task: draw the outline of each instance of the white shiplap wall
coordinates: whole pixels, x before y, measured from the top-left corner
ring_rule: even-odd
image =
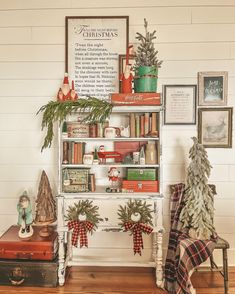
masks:
[[[0,162],[0,232],[4,231],[10,224],[15,223],[17,219],[16,206],[19,196],[25,187],[28,191],[33,201],[37,193],[38,183],[42,169],[46,171],[50,179],[54,191],[56,191],[57,170],[57,153],[56,144],[49,150],[40,153],[43,135],[40,129],[41,117],[36,115],[37,110],[55,95],[61,82],[64,72],[64,48],[65,32],[64,28],[65,16],[74,15],[130,15],[130,41],[135,42],[135,31],[143,31],[143,17],[147,18],[151,29],[157,29],[157,48],[159,52],[159,58],[165,60],[159,75],[159,90],[162,84],[189,83],[196,83],[197,71],[224,70],[229,72],[229,93],[228,106],[235,106],[235,0],[153,0],[145,1],[139,0],[131,1],[121,0],[117,1],[111,0],[84,1],[68,0],[10,0],[6,1],[0,0]],[[235,213],[233,208],[235,204],[235,148],[230,149],[208,149],[209,158],[213,166],[211,180],[217,187],[218,195],[215,202],[216,212],[216,227],[218,232],[230,242],[229,263],[235,265]],[[192,143],[190,137],[196,134],[196,126],[163,126],[164,182],[165,199],[164,208],[164,221],[167,231],[169,227],[169,214],[168,207],[169,197],[168,184],[184,181],[185,169],[188,163],[188,150]],[[97,248],[97,252],[103,252],[102,248],[115,248],[111,254],[117,254],[120,248],[124,249],[126,255],[131,253],[131,244],[128,236],[121,236],[118,243],[116,235],[112,233],[108,236],[95,236],[91,239],[90,248]],[[146,238],[146,258],[148,258],[150,243]]]

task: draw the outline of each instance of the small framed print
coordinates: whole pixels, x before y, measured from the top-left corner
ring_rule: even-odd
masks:
[[[210,71],[212,72],[199,72],[198,75],[198,105],[201,106],[226,106],[227,104],[228,79],[228,72],[223,71],[219,72],[215,71]]]
[[[204,145],[204,147],[211,148],[232,148],[232,118],[233,108],[228,107],[226,108],[199,108],[198,113],[198,139],[200,143]]]
[[[196,93],[197,85],[163,85],[164,101],[164,124],[169,125],[176,124],[181,125],[196,124]]]

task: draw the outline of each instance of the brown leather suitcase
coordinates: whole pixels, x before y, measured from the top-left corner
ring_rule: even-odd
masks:
[[[56,287],[58,284],[58,262],[56,258],[55,260],[51,261],[39,261],[17,260],[0,260],[0,285],[22,286],[22,287],[26,286],[43,287]],[[34,293],[29,291],[26,293]],[[46,291],[47,293],[50,291]]]
[[[39,232],[42,227],[33,226],[34,231],[33,236],[29,239],[25,240],[18,237],[18,234],[20,227],[15,225],[9,228],[0,238],[0,259],[15,259],[38,260],[52,260],[56,257],[58,249],[58,237],[57,232],[53,231],[50,236],[46,237],[40,237]]]

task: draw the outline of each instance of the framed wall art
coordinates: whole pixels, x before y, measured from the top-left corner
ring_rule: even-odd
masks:
[[[119,92],[119,70],[118,63],[120,54],[125,54],[128,45],[129,23],[129,16],[81,16],[73,17],[67,16],[65,25],[66,29],[66,46],[65,71],[68,72],[70,78],[74,80],[75,89],[80,97],[85,96],[94,96],[103,99],[108,99],[109,94],[115,92]]]
[[[197,85],[163,85],[164,101],[164,125],[171,124],[177,124],[181,125],[192,124],[196,124],[196,95]]]
[[[232,148],[232,120],[233,108],[228,107],[226,108],[199,108],[198,117],[198,138],[199,142],[203,144],[205,147],[218,148]]]
[[[226,106],[227,104],[228,79],[228,72],[222,71],[220,72],[214,71],[210,72],[199,72],[198,75],[198,102],[199,106]]]

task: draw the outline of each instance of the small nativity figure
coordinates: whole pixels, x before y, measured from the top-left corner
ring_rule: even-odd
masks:
[[[23,195],[20,196],[19,201],[17,205],[18,215],[18,225],[20,225],[20,229],[18,235],[21,238],[30,238],[33,234],[33,230],[32,225],[31,225],[33,221],[31,205],[30,200],[28,196],[26,191],[24,191]]]
[[[129,64],[129,52],[133,45],[129,46],[128,46],[126,54],[126,62],[125,66],[124,71],[120,76],[121,86],[121,93],[132,93],[132,88],[133,76],[131,72],[131,64]]]

